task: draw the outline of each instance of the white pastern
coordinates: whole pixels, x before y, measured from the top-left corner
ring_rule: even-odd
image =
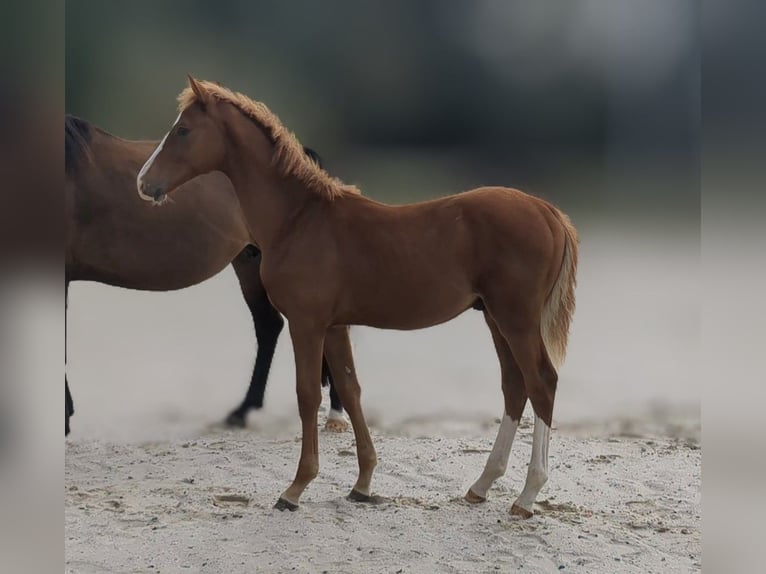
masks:
[[[328,420],[341,420],[345,422],[345,417],[342,411],[339,411],[331,408],[329,411],[328,416],[327,415]]]
[[[496,439],[484,469],[481,475],[470,489],[475,494],[482,498],[486,498],[488,492],[495,480],[503,476],[506,472],[509,456],[518,426],[518,421],[513,421],[509,415],[504,415],[502,419]]]

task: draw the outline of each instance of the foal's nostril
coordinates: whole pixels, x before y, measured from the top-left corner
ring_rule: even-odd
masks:
[[[141,197],[147,201],[159,201],[162,197],[163,193],[162,186],[152,185],[141,178],[138,182],[139,193]]]

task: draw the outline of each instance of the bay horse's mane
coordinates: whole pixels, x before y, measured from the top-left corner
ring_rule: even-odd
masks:
[[[71,174],[75,172],[83,158],[90,158],[91,154],[89,144],[93,127],[88,121],[72,115],[68,114],[65,117],[65,174]]]
[[[343,184],[340,180],[329,175],[318,162],[309,157],[295,135],[284,126],[276,115],[264,103],[254,101],[243,94],[228,89],[210,81],[195,80],[212,98],[231,104],[260,127],[275,147],[272,164],[282,175],[295,177],[310,190],[327,199],[331,200],[337,197],[350,194],[357,195],[361,192],[354,186]],[[179,113],[199,100],[191,87],[187,87],[178,96]]]

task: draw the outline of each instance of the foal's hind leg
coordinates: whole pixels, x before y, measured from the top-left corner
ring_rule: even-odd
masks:
[[[348,496],[350,500],[358,502],[370,501],[370,485],[373,472],[377,462],[376,452],[362,411],[360,400],[361,391],[356,374],[348,330],[347,326],[337,326],[328,329],[325,339],[325,354],[331,370],[335,375],[334,380],[335,387],[349,415],[356,439],[359,474],[358,480]]]
[[[525,485],[521,494],[511,508],[511,513],[526,518],[533,516],[533,503],[548,478],[548,450],[553,408],[557,383],[557,374],[548,356],[540,331],[539,320],[532,320],[522,328],[516,319],[502,323],[498,317],[498,322],[522,373],[526,391],[535,412],[535,421],[532,452]]]
[[[548,475],[548,454],[550,438],[550,426],[536,415],[534,428],[532,452],[525,485],[522,492],[509,511],[513,514],[526,518],[533,516],[533,505],[540,491],[547,481]]]
[[[517,428],[527,400],[522,374],[505,339],[499,330],[494,320],[485,312],[485,319],[491,331],[492,337],[501,365],[502,388],[505,401],[504,413],[496,439],[482,474],[470,488],[464,498],[471,503],[485,502],[488,491],[494,482],[505,474],[511,449]]]

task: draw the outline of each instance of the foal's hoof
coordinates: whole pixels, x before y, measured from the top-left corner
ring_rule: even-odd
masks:
[[[291,502],[281,497],[277,501],[273,508],[281,511],[288,510],[292,512],[296,511],[299,507],[299,505]]]
[[[355,489],[352,489],[347,497],[348,500],[353,502],[372,503],[376,502],[376,497],[370,495],[364,494]]]
[[[225,420],[225,426],[233,428],[245,428],[246,424],[245,415],[242,414],[235,411],[228,415]]]
[[[325,429],[327,432],[340,433],[346,432],[349,428],[349,423],[345,419],[339,418],[328,418],[325,425]]]
[[[528,519],[533,516],[533,512],[527,510],[516,504],[513,504],[510,510],[510,514],[520,517],[524,519]]]
[[[486,498],[478,495],[469,489],[464,498],[468,503],[474,504],[486,502]]]

